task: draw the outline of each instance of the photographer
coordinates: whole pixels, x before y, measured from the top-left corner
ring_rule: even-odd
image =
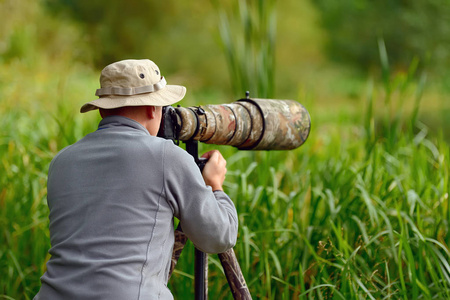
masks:
[[[160,124],[162,107],[180,101],[187,90],[181,86],[167,85],[156,64],[149,60],[124,60],[107,66],[103,69],[100,79],[101,87],[96,94],[100,98],[82,106],[81,113],[99,108],[102,119],[97,130],[59,152],[51,163],[48,176],[48,199],[50,225],[51,257],[47,264],[47,270],[41,279],[42,285],[35,299],[173,299],[167,287],[168,274],[174,242],[173,216],[178,218],[184,232],[197,248],[208,253],[221,253],[234,246],[237,236],[237,213],[232,201],[221,189],[226,173],[226,161],[216,149],[202,155],[208,160],[202,174],[189,154],[169,141],[156,137]]]

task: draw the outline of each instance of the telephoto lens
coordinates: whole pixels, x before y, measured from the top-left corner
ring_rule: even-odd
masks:
[[[297,148],[305,142],[310,132],[311,122],[308,111],[298,102],[291,100],[284,100],[248,98],[239,100],[231,104],[209,105],[194,107],[164,107],[160,129],[158,136],[178,141],[196,140],[201,142],[220,145],[230,145],[242,150],[288,150]]]

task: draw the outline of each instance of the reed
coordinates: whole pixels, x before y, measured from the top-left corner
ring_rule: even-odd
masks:
[[[214,0],[212,2],[219,16],[219,29],[222,45],[229,69],[233,91],[237,97],[243,97],[248,90],[253,97],[265,98],[269,98],[273,97],[274,89],[274,82],[275,60],[274,58],[276,30],[276,13],[274,0],[240,0],[230,5],[226,2]]]

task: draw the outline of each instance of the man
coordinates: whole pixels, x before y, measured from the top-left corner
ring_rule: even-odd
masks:
[[[47,264],[47,270],[41,279],[42,285],[36,299],[172,299],[167,283],[174,239],[173,216],[179,219],[184,232],[197,248],[207,253],[221,253],[234,246],[237,236],[237,214],[233,203],[223,191],[222,186],[226,172],[226,161],[218,151],[211,151],[203,155],[208,159],[202,174],[189,154],[169,141],[156,137],[160,125],[162,106],[174,104],[184,97],[186,88],[167,84],[158,67],[151,60],[124,60],[104,67],[100,79],[101,87],[96,94],[100,98],[82,106],[81,113],[99,108],[102,119],[97,130],[58,153],[51,163],[48,178],[48,199],[50,225],[51,257]]]

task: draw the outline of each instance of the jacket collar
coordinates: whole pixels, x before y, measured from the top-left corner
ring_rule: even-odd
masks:
[[[123,126],[130,127],[144,132],[148,135],[151,135],[148,131],[143,125],[136,121],[127,117],[114,115],[115,116],[109,116],[102,119],[99,124],[98,129],[99,130],[116,127]]]

